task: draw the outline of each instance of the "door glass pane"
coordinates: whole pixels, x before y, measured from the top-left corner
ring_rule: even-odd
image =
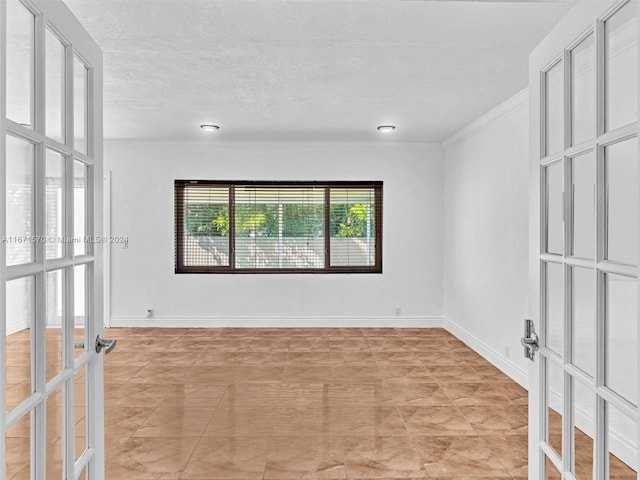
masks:
[[[7,457],[6,464],[7,472],[7,480],[31,480],[30,467],[31,433],[30,434],[31,413],[28,413],[23,417],[12,427],[8,431],[6,435],[6,453]]]
[[[571,159],[572,191],[571,201],[572,205],[572,252],[573,256],[582,258],[593,259],[595,252],[595,205],[596,193],[595,154],[591,152]]]
[[[375,192],[373,188],[357,189],[342,189],[332,188],[330,192],[330,260],[331,266],[375,266],[375,220]]]
[[[636,405],[638,400],[637,381],[637,283],[636,279],[612,274],[605,275],[606,283],[606,379],[605,384],[617,393]]]
[[[574,397],[573,410],[574,438],[575,466],[574,472],[578,480],[591,480],[593,477],[593,459],[594,450],[593,439],[595,431],[595,396],[590,389],[575,379],[573,381],[573,393]]]
[[[185,230],[182,234],[182,246],[183,262],[185,266],[209,265],[214,266],[229,266],[229,234],[230,230],[229,215],[229,189],[225,187],[195,187],[186,186],[183,192],[185,209],[184,214],[185,218],[184,222]]]
[[[235,221],[236,246],[235,250],[236,258],[236,268],[278,268],[279,262],[277,245],[279,234],[277,193],[273,194],[268,189],[250,188],[236,188]]]
[[[86,265],[82,265],[74,268],[74,321],[75,327],[74,342],[84,342],[84,347],[75,348],[75,356],[77,357],[87,351],[89,343],[86,341],[85,334],[85,329],[87,313],[87,306],[86,297],[87,293],[86,276]]]
[[[75,402],[75,420],[74,424],[75,434],[75,459],[77,460],[85,451],[87,447],[86,440],[86,400],[87,396],[86,387],[86,367],[82,367],[75,376],[74,382]]]
[[[319,268],[324,266],[324,221],[323,212],[324,190],[314,188],[270,188],[236,187],[235,196],[236,268],[269,268],[294,269]]]
[[[635,265],[637,261],[637,254],[638,230],[637,226],[638,208],[638,172],[637,139],[631,139],[610,146],[605,149],[606,206],[606,232],[607,236],[606,253],[606,259],[618,262]]]
[[[606,130],[610,131],[636,121],[637,117],[638,54],[637,49],[637,20],[634,2],[629,2],[605,23],[605,57],[606,61],[605,72],[606,77],[605,82],[606,89],[605,98]]]
[[[10,407],[14,407],[29,397],[34,390],[31,376],[32,358],[32,330],[35,320],[35,282],[34,277],[28,277],[6,282],[6,327],[8,335],[6,339],[7,351],[7,401]]]
[[[547,366],[546,396],[547,404],[547,441],[560,457],[562,456],[562,426],[564,393],[563,388],[563,374],[562,367],[548,359],[544,359]]]
[[[86,132],[87,122],[87,86],[88,74],[86,66],[76,57],[74,57],[74,147],[76,150],[86,154],[87,152]]]
[[[88,169],[86,165],[78,161],[74,161],[74,255],[81,255],[87,253],[86,240],[87,233],[86,226],[87,204],[87,174]]]
[[[636,464],[637,458],[636,452],[638,435],[637,424],[636,420],[629,418],[613,405],[607,402],[606,404],[608,445],[609,478],[623,480],[635,480],[637,477],[637,472],[632,466]]]
[[[544,74],[545,84],[545,130],[546,146],[545,151],[547,156],[561,151],[564,147],[564,127],[563,84],[563,69],[562,62],[561,61]]]
[[[65,93],[64,82],[64,73],[65,47],[47,28],[46,33],[46,77],[45,81],[46,91],[46,134],[48,137],[64,143],[64,97]]]
[[[562,163],[557,162],[553,164],[545,167],[546,189],[546,250],[548,253],[563,254],[563,186]]]
[[[6,167],[7,171],[6,186],[7,191],[6,224],[6,259],[7,265],[12,265],[28,263],[34,260],[35,245],[32,238],[34,231],[34,175],[34,146],[30,143],[11,136],[7,136],[7,142]]]
[[[46,307],[47,316],[46,321],[47,328],[46,341],[46,356],[47,360],[46,371],[46,379],[49,381],[62,370],[63,362],[63,336],[64,300],[64,272],[61,270],[46,273],[46,286],[47,290]]]
[[[573,342],[573,364],[591,376],[595,376],[595,354],[596,350],[595,337],[595,278],[592,270],[576,267],[571,269],[572,275],[572,310],[573,320],[572,324]]]
[[[545,317],[546,323],[545,327],[546,334],[545,343],[548,348],[561,356],[563,355],[564,309],[563,266],[560,264],[546,263],[546,302]]]
[[[32,114],[33,108],[32,97],[34,73],[34,34],[35,16],[18,0],[7,0],[6,5],[6,108],[7,118],[17,123],[32,127]]]
[[[546,473],[545,475],[545,479],[550,480],[561,480],[561,476],[559,472],[555,466],[552,462],[548,457],[544,457],[546,458],[545,463],[545,469]]]
[[[47,259],[55,258],[59,258],[63,256],[64,232],[64,191],[63,187],[64,179],[64,171],[65,157],[58,153],[51,150],[47,149],[46,153],[45,168],[46,225],[46,253]]]
[[[590,34],[570,52],[571,68],[571,106],[572,144],[575,145],[594,137],[596,121],[595,108],[595,46],[594,35]]]
[[[47,399],[46,406],[46,469],[47,479],[60,479],[64,478],[62,474],[63,442],[63,402],[59,400],[62,398],[62,390],[58,389]]]

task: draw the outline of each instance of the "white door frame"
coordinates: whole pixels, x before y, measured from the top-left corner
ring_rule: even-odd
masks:
[[[63,258],[47,261],[43,245],[35,247],[40,252],[33,263],[9,267],[5,264],[6,244],[0,241],[0,311],[4,320],[0,324],[0,479],[5,479],[7,462],[6,431],[25,415],[33,411],[31,426],[31,480],[46,479],[46,401],[51,393],[63,387],[64,420],[63,431],[63,478],[77,478],[85,468],[87,480],[104,480],[104,414],[103,355],[97,354],[93,345],[103,329],[103,243],[87,242],[85,254],[75,255],[73,245],[64,249]],[[73,237],[74,159],[85,165],[88,173],[85,189],[87,214],[85,220],[86,235],[96,238],[102,237],[102,166],[103,162],[102,87],[102,52],[62,0],[20,0],[35,16],[35,57],[32,63],[34,83],[34,128],[6,120],[6,42],[7,2],[17,0],[0,0],[0,95],[3,100],[0,104],[0,178],[6,179],[6,133],[10,132],[35,145],[35,187],[36,195],[34,231],[35,236],[46,236],[44,217],[45,210],[44,195],[37,192],[44,189],[44,160],[47,146],[65,157],[65,181],[68,189],[65,202],[66,228],[63,234],[65,238]],[[37,279],[35,300],[36,314],[34,327],[36,342],[31,360],[35,374],[35,392],[7,414],[6,383],[6,283],[14,278],[21,278],[27,275]],[[56,270],[71,272],[77,265],[83,265],[91,275],[86,278],[85,352],[76,356],[74,349],[74,328],[76,312],[67,306],[63,370],[47,382],[45,348],[46,320],[45,273]],[[65,91],[67,115],[64,122],[66,133],[62,143],[45,136],[45,27],[54,32],[66,44]],[[85,140],[88,146],[86,154],[74,149],[74,58],[80,59],[88,66],[86,87],[87,117],[85,121]],[[75,458],[74,411],[75,402],[74,381],[78,372],[84,368],[86,376],[85,406],[86,448],[79,458]],[[0,184],[0,238],[6,234],[6,185],[4,179]],[[72,275],[67,275],[65,304],[73,306],[74,296]]]
[[[574,461],[570,434],[574,427],[565,407],[563,418],[563,446],[562,459],[558,458],[544,440],[546,419],[541,413],[545,410],[545,392],[544,371],[541,353],[547,353],[541,303],[542,260],[560,261],[566,273],[565,260],[544,253],[545,233],[541,227],[542,221],[545,217],[542,182],[542,165],[551,158],[543,159],[544,139],[543,98],[544,84],[541,72],[558,60],[563,60],[564,82],[564,108],[566,113],[571,106],[566,81],[569,77],[567,64],[568,50],[591,27],[596,38],[598,87],[596,91],[598,145],[638,134],[638,124],[608,134],[601,134],[604,124],[604,113],[600,107],[604,104],[603,70],[604,54],[602,43],[604,32],[602,21],[621,5],[623,1],[599,0],[586,0],[579,3],[554,29],[532,53],[530,57],[530,197],[530,314],[540,335],[541,350],[530,365],[529,426],[529,479],[536,480],[543,478],[545,453],[552,459],[560,471],[566,472]],[[610,401],[637,422],[639,410],[619,401],[604,385],[603,361],[605,348],[603,322],[596,322],[598,328],[596,337],[598,364],[595,383],[598,396],[594,421],[595,425],[594,469],[598,480],[607,479],[606,444],[607,438],[604,403]],[[613,264],[601,265],[602,251],[597,251],[596,263],[607,272],[638,276],[638,269]],[[580,375],[576,368],[564,362],[564,378],[563,397],[572,409],[572,391],[566,379],[568,375]],[[565,114],[564,132],[565,149],[555,156],[564,162],[581,148],[572,148],[566,143],[571,128]],[[604,195],[600,190],[596,210],[597,218],[604,218]],[[563,329],[565,346],[563,358],[567,357],[570,330],[566,325]],[[563,207],[564,219],[570,218],[571,211],[566,200]],[[566,245],[570,237],[566,227],[562,238]],[[568,182],[563,173],[563,188],[566,197]],[[637,470],[640,463],[636,447],[636,458],[633,467]],[[595,233],[600,240],[604,234],[600,226]],[[563,479],[574,479],[573,475],[565,473]],[[637,9],[640,1],[630,0]],[[605,314],[601,310],[596,316],[600,317]],[[640,433],[637,440],[636,446],[640,444]],[[565,272],[565,290],[568,285]],[[604,288],[600,280],[598,289]],[[565,317],[569,313],[565,305]],[[640,366],[640,354],[637,360]]]

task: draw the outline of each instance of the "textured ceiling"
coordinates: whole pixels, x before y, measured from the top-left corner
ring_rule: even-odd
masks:
[[[381,137],[374,127],[388,123],[397,124],[397,130],[384,138],[393,141],[440,141],[527,85],[528,54],[570,8],[571,1],[504,1],[295,0],[65,0],[104,51],[105,81],[105,139],[157,139],[233,141],[291,140],[322,141],[367,141]],[[220,131],[212,134],[199,130],[200,123],[220,123]]]

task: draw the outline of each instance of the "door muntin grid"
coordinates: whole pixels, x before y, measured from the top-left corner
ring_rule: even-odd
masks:
[[[31,214],[28,232],[27,247],[24,252],[7,252],[7,258],[2,259],[3,278],[7,285],[28,280],[31,286],[27,301],[34,317],[29,325],[29,389],[9,405],[5,383],[2,389],[5,395],[1,403],[7,411],[2,426],[3,445],[9,446],[4,436],[30,417],[30,448],[33,453],[27,470],[32,479],[59,478],[60,469],[64,468],[64,478],[75,478],[76,472],[85,471],[88,479],[101,477],[93,466],[95,434],[90,435],[88,423],[84,432],[75,432],[74,398],[92,398],[88,395],[89,381],[82,384],[85,392],[76,392],[74,379],[80,371],[88,372],[96,356],[88,348],[91,328],[80,328],[80,339],[76,327],[77,309],[82,308],[83,327],[92,327],[94,298],[94,261],[92,244],[84,244],[84,237],[94,237],[93,204],[94,147],[93,134],[94,78],[90,52],[80,53],[85,48],[69,41],[43,11],[51,11],[55,22],[61,18],[56,6],[40,8],[37,1],[7,0],[11,9],[24,12],[23,18],[33,18],[29,59],[20,59],[19,66],[28,63],[30,67],[25,91],[29,92],[26,108],[8,110],[2,135],[32,146],[33,168],[31,187],[33,192],[31,204],[23,202]],[[74,252],[77,209],[74,167],[79,163],[84,171],[81,200],[82,249]],[[0,478],[14,470],[9,450],[0,450]],[[47,437],[54,433],[60,437],[60,452],[47,459]],[[47,412],[61,416],[62,428],[60,432],[47,432]],[[3,334],[0,343],[2,364],[7,365],[7,348],[12,339]],[[55,176],[47,173],[47,156],[60,158]],[[83,452],[76,459],[75,434],[87,439]],[[82,86],[74,88],[74,66],[81,69]],[[55,238],[51,238],[48,222],[52,217],[56,221]],[[25,182],[16,182],[18,194],[27,190]],[[57,69],[52,75],[47,62],[52,57]],[[85,349],[74,349],[74,341],[83,341]],[[58,357],[53,371],[46,361]],[[8,61],[22,53],[7,52]],[[80,268],[84,271],[82,283],[76,273]],[[6,183],[2,188],[3,195],[8,194]],[[3,29],[8,17],[2,15]],[[7,226],[3,223],[2,231],[7,234]],[[13,69],[7,66],[7,77]],[[53,41],[55,54],[50,53]],[[60,95],[55,101],[50,95]],[[16,43],[9,41],[6,48]],[[57,214],[50,212],[53,205]],[[86,411],[94,407],[87,404]],[[73,109],[80,102],[82,107]]]
[[[623,469],[624,460],[637,469],[637,433],[618,430],[625,424],[637,427],[637,327],[637,302],[638,199],[637,192],[637,110],[631,114],[627,104],[620,116],[607,102],[620,100],[610,89],[616,83],[637,88],[637,49],[626,80],[615,79],[608,68],[623,69],[620,59],[610,58],[612,45],[627,52],[637,48],[637,26],[634,14],[629,13],[635,2],[619,2],[553,60],[540,73],[541,95],[540,164],[541,210],[540,277],[541,359],[539,364],[541,392],[537,411],[540,419],[538,459],[540,478],[560,477],[573,480],[579,471],[583,479],[586,473],[584,462],[590,463],[592,477],[601,480]],[[548,195],[557,189],[557,171],[562,172],[562,225],[558,228],[557,211],[558,195]],[[623,29],[626,40],[635,31],[634,45],[622,45],[611,38],[614,27]],[[562,250],[549,247],[549,237],[559,246],[557,228],[562,230]],[[561,371],[562,381],[550,386],[550,372]],[[587,105],[576,105],[578,92],[588,92]],[[581,111],[592,111],[592,119],[575,118]],[[618,150],[619,165],[611,166],[614,150]],[[637,91],[626,101],[632,106],[637,103]],[[560,418],[552,422],[549,409]],[[634,439],[636,451],[630,448],[629,439]],[[561,439],[557,437],[558,421],[561,426]],[[558,99],[558,85],[562,85],[562,96]],[[558,111],[563,111],[562,122],[558,122]],[[579,75],[594,75],[588,81]],[[549,104],[559,100],[560,108]],[[591,457],[584,452],[594,448]],[[631,212],[624,214],[625,204]]]

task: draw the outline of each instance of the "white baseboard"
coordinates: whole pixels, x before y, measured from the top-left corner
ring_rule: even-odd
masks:
[[[637,454],[637,447],[627,438],[619,434],[615,430],[610,430],[609,445],[610,452],[612,453],[625,463],[635,469]]]
[[[11,335],[19,332],[26,329],[30,328],[29,325],[23,322],[15,322],[11,323],[8,323],[6,329],[6,336]],[[46,328],[55,328],[60,329],[62,326],[61,322],[58,318],[57,320],[52,320],[47,324]],[[77,318],[75,324],[75,326],[80,328],[84,326],[84,318]]]
[[[626,433],[610,428],[608,440],[609,444],[608,447],[613,454],[628,465],[632,466],[636,463],[637,451],[635,444],[635,438],[629,440],[629,434],[635,437],[633,422],[631,420],[627,425],[629,428]],[[593,439],[596,432],[594,416],[594,412],[590,412],[582,406],[578,404],[574,410],[575,419],[574,417],[575,426],[588,436]],[[555,390],[549,390],[550,397],[549,406],[559,414],[562,410],[562,398]]]
[[[444,320],[444,328],[504,373],[524,388],[528,390],[528,373],[517,365],[498,353],[492,348],[456,323],[446,317]]]
[[[363,328],[367,327],[412,328],[441,328],[445,325],[443,317],[431,316],[391,316],[387,317],[377,316],[360,316],[356,317],[332,316],[322,317],[318,316],[278,317],[186,317],[154,316],[150,317],[142,316],[111,316],[110,327],[194,328],[220,328],[231,327],[254,328],[316,328],[320,327],[335,328]]]
[[[637,449],[632,440],[630,441],[628,437],[611,428],[608,440],[610,451],[621,460],[632,467],[635,464],[637,456]],[[578,406],[575,410],[575,426],[591,438],[594,438],[595,432],[595,424],[593,414]],[[560,398],[554,394],[556,404],[560,402]],[[633,424],[630,421],[629,425]]]
[[[6,326],[6,336],[11,335],[21,331],[27,328],[28,328],[28,324],[26,324],[23,322],[9,322]]]

